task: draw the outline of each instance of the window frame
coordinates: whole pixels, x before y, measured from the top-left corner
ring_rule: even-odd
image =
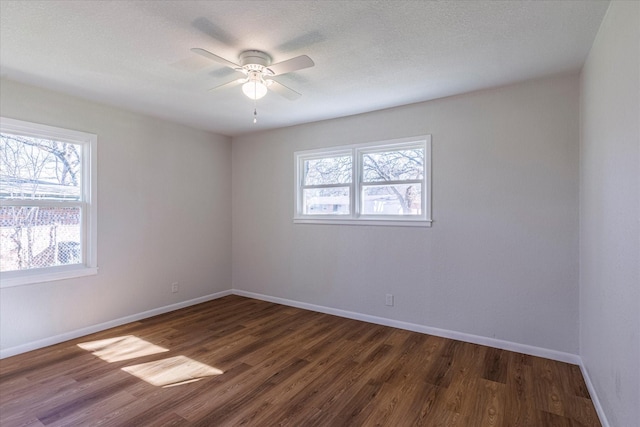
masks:
[[[81,242],[83,263],[3,272],[0,275],[0,288],[18,286],[94,275],[98,273],[97,260],[97,135],[84,132],[8,118],[0,117],[0,132],[53,140],[79,145],[82,153],[82,176],[81,201],[65,200],[9,199],[0,199],[0,204],[7,206],[71,207],[81,207]]]
[[[420,135],[411,137],[358,144],[331,147],[294,152],[295,171],[294,194],[294,209],[293,222],[297,224],[371,225],[390,226],[432,227],[431,212],[431,135]],[[386,182],[365,183],[363,179],[363,156],[368,153],[402,150],[421,147],[424,151],[423,174],[423,179],[388,181],[394,184],[419,182],[422,186],[420,215],[375,215],[362,213],[363,189],[367,184],[382,185]],[[304,162],[308,160],[335,157],[347,154],[352,157],[352,178],[349,184],[304,185]],[[303,214],[303,190],[311,188],[329,188],[336,187],[349,187],[350,203],[350,215]]]
[[[300,179],[295,182],[300,184],[296,186],[296,191],[298,195],[296,202],[296,212],[302,212],[303,208],[303,200],[302,193],[307,189],[338,188],[349,187],[349,193],[350,206],[353,205],[353,183],[355,179],[354,163],[355,161],[352,156],[352,149],[341,149],[337,147],[339,149],[323,151],[316,153],[312,152],[305,156],[299,158],[297,165],[298,172],[300,175]],[[345,154],[352,157],[351,178],[351,182],[347,183],[312,185],[304,185],[303,179],[304,161],[309,160],[332,158],[345,156]],[[317,215],[304,215],[305,218],[311,216],[321,218],[338,216],[339,217],[345,217],[345,215],[326,215],[321,214]]]

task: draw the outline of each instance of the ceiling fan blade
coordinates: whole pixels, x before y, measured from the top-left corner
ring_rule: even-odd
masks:
[[[236,79],[226,83],[217,86],[210,89],[207,90],[209,91],[214,91],[222,88],[231,87],[244,83],[248,80],[244,78],[239,78],[241,79]]]
[[[273,91],[282,96],[290,100],[295,100],[301,97],[302,95],[294,90],[289,88],[286,86],[273,80],[268,80],[268,88]]]
[[[204,49],[198,48],[192,48],[191,51],[198,54],[217,62],[228,67],[235,69],[241,68],[240,65],[234,63],[212,53]]]
[[[272,75],[279,75],[311,67],[315,65],[312,59],[306,55],[302,55],[297,57],[274,64],[267,67],[272,73]]]

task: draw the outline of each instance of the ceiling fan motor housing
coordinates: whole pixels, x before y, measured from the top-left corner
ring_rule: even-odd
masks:
[[[263,68],[268,67],[271,63],[271,57],[267,54],[261,51],[253,50],[243,51],[239,56],[240,63],[243,69],[250,70],[261,71]]]

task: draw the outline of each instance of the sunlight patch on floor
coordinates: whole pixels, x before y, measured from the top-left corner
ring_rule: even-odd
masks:
[[[168,349],[155,345],[135,336],[129,335],[117,337],[78,344],[79,347],[90,352],[94,355],[108,362],[116,362],[169,351]]]
[[[185,356],[178,356],[151,362],[125,367],[122,370],[137,377],[150,384],[159,387],[170,387],[194,382],[206,377],[223,374],[223,371],[217,369],[196,361]]]

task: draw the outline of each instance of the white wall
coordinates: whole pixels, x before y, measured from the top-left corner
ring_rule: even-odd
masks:
[[[640,2],[615,2],[611,4],[582,72],[581,81],[580,216],[580,354],[611,426],[637,426],[640,418],[640,172]]]
[[[361,115],[242,136],[233,139],[233,289],[492,338],[575,354],[578,350],[578,148],[579,133],[578,76],[562,76]],[[294,151],[306,149],[403,137],[430,133],[433,138],[433,228],[417,228],[293,224]],[[395,294],[395,307],[384,306],[385,293]]]
[[[98,276],[9,288],[0,290],[0,350],[6,350],[135,314],[231,289],[231,180],[231,138],[197,130],[2,79],[0,112],[2,116],[98,134]],[[169,292],[172,281],[180,282],[180,291],[176,294]]]

